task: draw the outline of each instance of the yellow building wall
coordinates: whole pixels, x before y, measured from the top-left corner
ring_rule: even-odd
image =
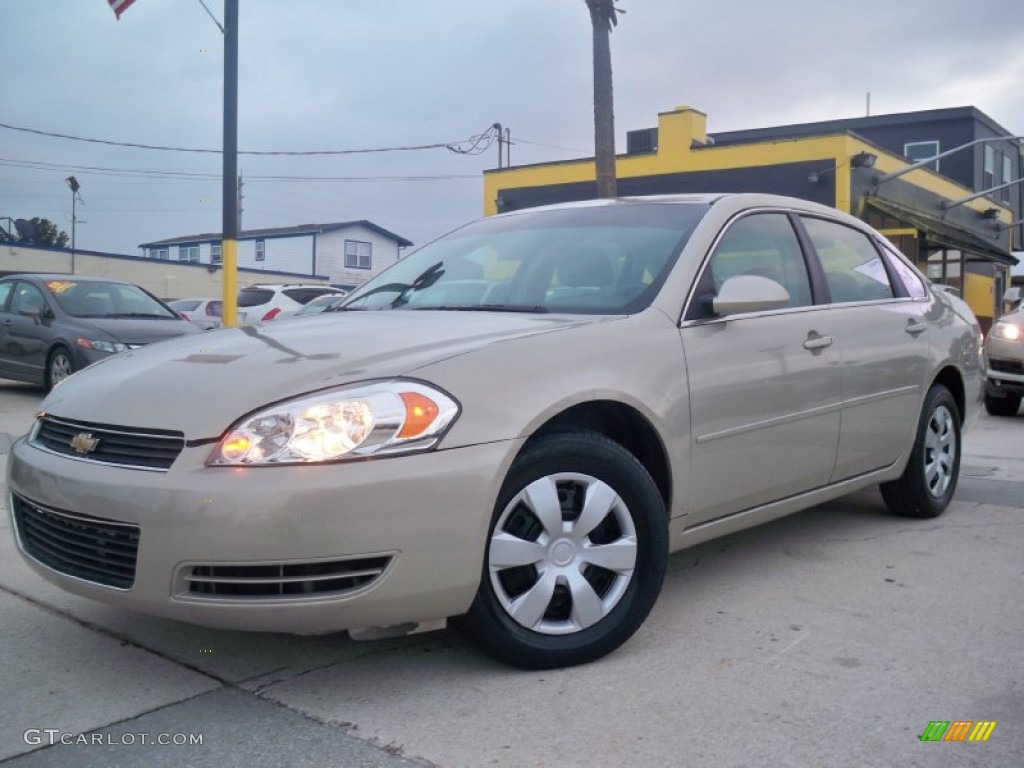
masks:
[[[861,152],[868,152],[877,156],[874,170],[880,176],[907,167],[906,159],[845,133],[717,147],[707,144],[706,115],[692,107],[682,106],[658,115],[658,148],[656,152],[633,155],[621,155],[616,158],[616,174],[619,179],[676,173],[735,169],[819,160],[825,168],[834,163],[835,208],[859,216],[864,212],[852,210],[850,158]],[[596,181],[596,172],[593,158],[573,161],[554,162],[486,171],[484,175],[484,215],[497,214],[497,198],[500,190]],[[952,200],[970,195],[971,191],[928,169],[921,168],[904,175],[903,180]],[[992,201],[980,198],[964,205],[979,212],[992,207]],[[1000,219],[1008,224],[1012,217],[1008,208],[1000,211]]]
[[[991,277],[967,272],[963,280],[963,293],[962,297],[978,318],[993,319],[995,304],[995,280]]]

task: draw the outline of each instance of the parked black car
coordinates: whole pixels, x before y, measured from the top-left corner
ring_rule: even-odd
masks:
[[[61,274],[19,274],[0,279],[0,376],[42,385],[48,390],[74,372],[111,355],[169,338],[201,331],[151,294],[133,284],[109,279]]]

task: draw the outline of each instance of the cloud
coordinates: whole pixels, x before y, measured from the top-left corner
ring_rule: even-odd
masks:
[[[245,0],[241,9],[239,142],[242,149],[329,149],[419,144],[463,139],[498,121],[511,129],[515,164],[589,155],[593,143],[590,21],[583,0],[496,2],[377,0],[372,3],[339,3],[335,0]],[[627,12],[612,35],[618,147],[624,148],[625,131],[657,125],[657,113],[685,103],[707,112],[712,132],[861,115],[870,90],[873,113],[975,104],[1011,131],[1024,132],[1024,53],[1019,52],[1024,24],[1016,0],[992,0],[982,7],[957,0],[903,0],[868,7],[808,0],[724,0],[703,5],[669,0],[621,0]],[[196,1],[138,0],[117,23],[103,0],[6,0],[0,67],[5,73],[4,122],[78,135],[178,146],[220,148],[223,37]],[[497,148],[475,158],[442,151],[306,159],[241,157],[246,227],[366,218],[419,243],[482,213],[482,172],[497,163]],[[86,202],[78,243],[87,248],[133,253],[138,243],[161,237],[220,229],[220,213],[204,199],[220,199],[220,181],[125,178],[76,170]],[[107,167],[220,173],[220,157],[110,148],[0,131],[0,158]],[[0,216],[44,216],[63,223],[71,209],[62,169],[31,169],[0,165]],[[358,176],[473,175],[471,179],[406,182],[293,183],[256,181],[256,176],[273,174]]]

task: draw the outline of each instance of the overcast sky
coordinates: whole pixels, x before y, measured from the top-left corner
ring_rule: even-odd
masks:
[[[591,30],[583,0],[240,0],[239,150],[281,151],[363,149],[466,141],[497,121],[512,129],[512,164],[590,156],[593,148]],[[625,131],[657,125],[657,113],[685,103],[707,113],[710,132],[861,116],[870,91],[872,114],[975,105],[1016,135],[1024,132],[1024,17],[1018,0],[890,0],[880,3],[827,0],[621,0],[626,13],[612,36],[617,150],[625,150]],[[106,0],[2,0],[0,123],[41,131],[130,143],[219,150],[222,140],[223,37],[198,0],[137,0],[117,22]],[[71,232],[71,193],[63,179],[73,173],[81,184],[77,246],[86,249],[135,254],[142,242],[221,229],[220,155],[125,148],[53,138],[0,128],[0,217],[46,217]],[[244,186],[243,228],[367,219],[419,244],[483,213],[481,171],[496,165],[497,148],[465,157],[443,149],[329,157],[239,157]],[[363,177],[357,181],[271,181],[258,176]],[[159,172],[147,178],[88,168]],[[205,0],[213,14],[223,21],[223,0]],[[169,171],[210,177],[167,178]]]

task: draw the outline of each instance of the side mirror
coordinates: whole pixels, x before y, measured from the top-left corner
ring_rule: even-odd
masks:
[[[725,281],[712,302],[713,311],[720,316],[772,310],[787,306],[790,301],[790,296],[784,287],[775,281],[765,277],[753,275],[738,275]]]

